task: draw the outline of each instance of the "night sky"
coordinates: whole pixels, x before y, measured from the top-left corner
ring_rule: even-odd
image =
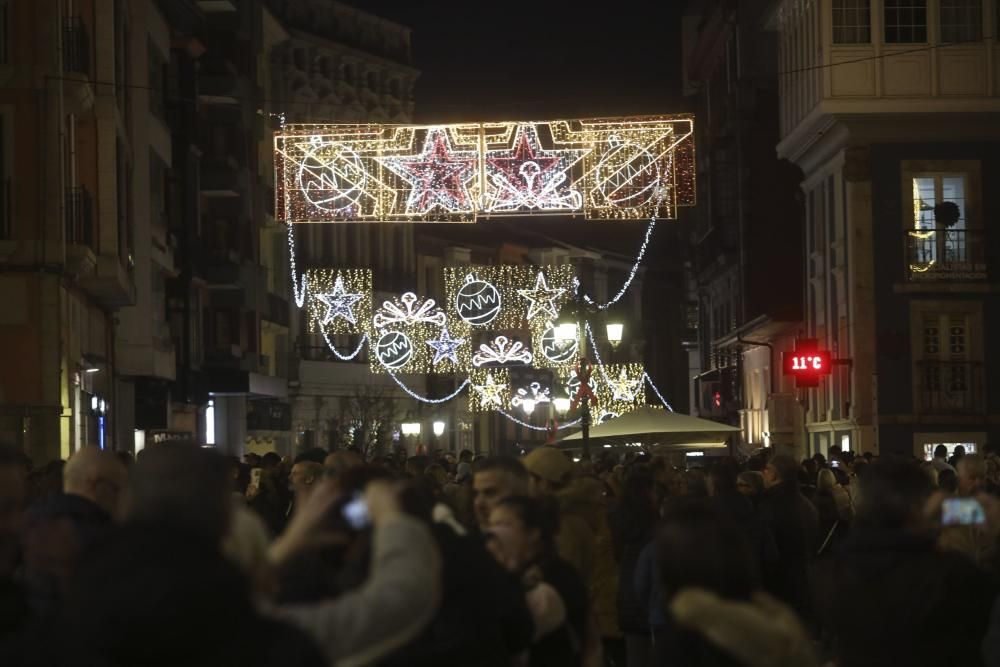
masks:
[[[653,2],[605,1],[602,9],[585,8],[582,2],[545,1],[527,2],[485,2],[472,0],[404,1],[396,0],[354,0],[348,4],[411,27],[414,64],[421,72],[416,89],[416,123],[569,118],[685,112],[686,108],[681,93],[680,0]],[[550,218],[534,218],[512,223],[485,222],[481,225],[532,224],[537,231],[570,243],[618,250],[633,255],[646,225],[640,223],[568,222]],[[675,245],[676,234],[657,230],[650,256],[654,262]]]

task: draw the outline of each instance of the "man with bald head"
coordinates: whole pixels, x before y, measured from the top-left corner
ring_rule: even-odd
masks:
[[[79,450],[68,460],[63,472],[63,493],[44,499],[30,508],[25,517],[24,546],[24,573],[32,606],[40,614],[54,613],[71,583],[80,555],[111,528],[112,521],[120,514],[128,470],[114,453],[90,445]]]

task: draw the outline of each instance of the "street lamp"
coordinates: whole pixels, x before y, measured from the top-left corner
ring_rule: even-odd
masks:
[[[433,422],[432,427],[434,435],[439,439],[444,433],[446,425],[444,421],[437,420]]]
[[[623,337],[623,331],[624,325],[621,323],[614,323],[610,322],[606,324],[607,338],[613,349],[616,349],[621,342]]]
[[[560,416],[565,415],[570,409],[571,403],[571,399],[567,397],[558,397],[554,399],[553,398],[552,402],[557,412]]]

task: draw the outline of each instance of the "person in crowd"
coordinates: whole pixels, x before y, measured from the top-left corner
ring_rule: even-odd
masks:
[[[189,445],[162,443],[146,449],[130,475],[129,500],[124,526],[107,535],[84,556],[66,602],[53,650],[58,654],[53,663],[71,667],[146,665],[152,667],[174,665],[288,665],[318,667],[324,663],[318,647],[302,632],[261,615],[253,606],[248,583],[237,567],[222,556],[220,547],[233,507],[226,460],[213,452]]]
[[[980,524],[974,523],[943,526],[937,544],[943,549],[963,554],[994,575],[1000,574],[1000,564],[998,560],[997,536],[990,521],[985,521]],[[978,503],[983,507],[983,518],[986,519],[989,512],[998,501],[985,492],[987,471],[985,459],[981,455],[971,454],[963,457],[958,461],[957,476],[957,499]]]
[[[817,476],[820,469],[813,459],[805,459],[801,464],[799,474],[799,481],[800,491],[810,502],[814,502],[817,489]]]
[[[850,522],[853,517],[853,511],[850,498],[845,488],[839,484],[832,470],[824,467],[817,475],[816,493],[813,502],[818,514],[818,526],[820,543],[817,550],[818,555],[831,553],[846,533]]]
[[[503,568],[487,549],[482,536],[466,536],[456,531],[453,525],[434,520],[433,510],[439,503],[434,479],[424,475],[409,484],[401,496],[404,511],[430,524],[442,558],[442,592],[441,605],[427,629],[418,637],[379,661],[379,667],[509,667],[513,660],[529,648],[534,630],[534,625],[517,576]]]
[[[587,586],[593,629],[588,635],[591,644],[585,647],[585,653],[589,660],[602,653],[604,643],[614,644],[621,636],[617,621],[618,580],[610,531],[608,524],[608,508],[601,483],[591,475],[592,465],[588,460],[575,467],[569,457],[555,447],[545,446],[535,449],[525,457],[524,463],[531,477],[530,494],[540,497],[549,497],[556,501],[559,509],[559,529],[556,536],[557,552],[562,559],[577,567]]]
[[[532,667],[579,667],[584,659],[584,648],[587,644],[588,624],[587,592],[584,582],[572,566],[558,557],[555,542],[559,519],[557,511],[549,499],[520,496],[508,496],[497,503],[490,514],[488,543],[498,562],[518,576],[524,590],[535,627],[534,640],[529,651],[528,665]]]
[[[956,494],[958,491],[958,483],[957,472],[949,467],[938,471],[938,485],[941,490],[947,494],[952,495]]]
[[[333,479],[354,468],[364,465],[364,460],[360,453],[350,448],[329,453],[324,459],[323,463],[327,477]]]
[[[677,624],[696,632],[747,667],[817,667],[818,662],[811,638],[800,620],[791,608],[763,592],[755,592],[749,601],[725,599],[703,588],[689,587],[676,594],[670,603],[670,614]]]
[[[273,535],[281,534],[289,518],[292,502],[291,492],[288,486],[287,479],[283,472],[283,466],[281,458],[275,452],[269,452],[261,458],[260,486],[255,488],[253,484],[248,488],[249,506],[258,513]]]
[[[949,470],[953,473],[955,472],[955,468],[948,462],[948,449],[946,445],[940,444],[935,447],[934,454],[932,461],[932,465],[940,472]]]
[[[717,504],[707,499],[690,498],[673,503],[666,511],[656,538],[656,554],[660,580],[660,591],[666,606],[671,605],[677,592],[690,587],[703,588],[727,600],[748,601],[759,584],[759,575],[751,549],[743,531]],[[696,633],[687,630],[668,617],[668,622],[657,634],[654,664],[689,667],[735,665],[740,664]]]
[[[473,476],[473,506],[475,518],[480,531],[485,534],[489,526],[491,513],[497,503],[504,498],[513,495],[527,495],[529,485],[529,474],[520,461],[511,457],[495,456],[482,460],[476,464]]]
[[[658,518],[658,502],[654,478],[648,466],[643,464],[632,464],[626,472],[621,495],[612,506],[609,518],[615,557],[618,563],[619,583],[617,601],[618,625],[625,638],[626,659],[628,667],[644,667],[649,664],[651,653],[650,603],[644,600],[653,593],[651,571],[647,583],[651,585],[638,588],[632,584],[638,576],[636,571],[639,558],[645,547],[651,543]]]
[[[732,520],[742,530],[751,550],[754,566],[759,572],[772,571],[780,566],[775,538],[770,528],[759,515],[758,511],[752,500],[737,489],[737,474],[735,464],[729,460],[711,467],[708,478],[708,486],[713,505]]]
[[[755,503],[763,493],[764,489],[764,481],[762,473],[750,470],[741,472],[737,476],[736,487],[737,491],[750,499]]]
[[[954,449],[952,455],[948,460],[949,464],[958,471],[958,464],[966,454],[966,450],[964,445],[957,445]]]
[[[376,479],[366,485],[363,498],[371,526],[371,552],[368,576],[358,588],[335,598],[307,604],[291,604],[267,608],[269,614],[305,630],[319,645],[330,664],[372,664],[420,636],[436,615],[442,594],[441,556],[430,527],[426,522],[403,511],[398,486],[384,479]],[[339,497],[338,486],[325,481],[295,513],[286,530],[273,543],[269,553],[272,563],[280,565],[309,543],[317,529],[327,520]]]
[[[82,448],[72,455],[64,468],[62,493],[43,500],[31,507],[25,516],[23,577],[28,589],[34,612],[42,617],[56,612],[75,575],[79,558],[94,542],[110,529],[113,519],[121,514],[128,476],[128,472],[114,452],[101,450],[94,445]]]
[[[553,447],[545,446],[534,450],[525,457],[524,465],[530,476],[530,495],[551,497],[558,502],[560,513],[559,529],[556,538],[556,544],[559,557],[574,566],[585,582],[590,582],[594,570],[596,541],[593,529],[585,516],[589,517],[595,525],[602,525],[606,533],[606,509],[599,490],[592,488],[582,488],[571,479],[573,464],[563,452]]]
[[[777,551],[779,565],[764,572],[765,588],[792,606],[801,615],[809,617],[808,569],[814,559],[819,542],[818,535],[818,514],[814,506],[799,492],[797,478],[800,465],[788,455],[776,455],[769,460],[762,474],[766,487],[758,506],[761,518],[773,536]]]
[[[325,469],[322,464],[306,458],[296,461],[291,469],[289,480],[295,504],[302,504],[323,478]]]
[[[915,667],[975,666],[983,664],[980,649],[997,589],[996,582],[966,557],[938,550],[934,542],[941,515],[929,501],[933,489],[917,463],[909,459],[884,457],[870,465],[861,481],[861,497],[852,528],[837,557],[834,582],[824,618],[834,637],[834,661],[840,667],[894,664]]]

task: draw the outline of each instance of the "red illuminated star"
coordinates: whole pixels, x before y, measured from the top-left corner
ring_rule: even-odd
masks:
[[[477,151],[453,151],[446,130],[442,128],[433,128],[428,131],[421,153],[417,155],[397,157],[380,158],[381,162],[412,186],[406,202],[406,213],[426,214],[438,206],[448,212],[472,211],[474,207],[466,183],[476,174],[477,160]]]

